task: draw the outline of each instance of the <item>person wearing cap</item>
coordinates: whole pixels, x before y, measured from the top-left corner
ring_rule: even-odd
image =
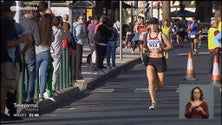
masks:
[[[162,88],[164,84],[164,73],[167,69],[167,64],[166,59],[164,55],[164,52],[168,52],[168,51],[172,50],[173,47],[166,35],[159,31],[158,26],[159,28],[159,22],[157,18],[151,18],[149,22],[149,26],[150,30],[146,36],[146,39],[144,45],[145,50],[146,48],[147,54],[146,62],[144,62],[146,67],[146,74],[148,82],[148,88],[151,99],[151,106],[149,106],[149,110],[154,110],[157,108],[156,105],[156,96],[154,84],[156,83],[157,87]]]
[[[217,47],[217,46],[214,41],[214,39],[219,32],[217,25],[217,20],[212,20],[211,22],[211,26],[208,31],[208,43],[209,59],[209,75],[211,78],[212,74],[213,64],[214,56],[217,56],[219,61],[220,53],[220,47]]]

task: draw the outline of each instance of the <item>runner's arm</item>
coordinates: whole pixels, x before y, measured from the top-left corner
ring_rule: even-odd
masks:
[[[173,49],[173,47],[171,43],[168,38],[167,38],[165,34],[162,33],[162,37],[163,41],[165,44],[166,46],[162,49],[165,51],[169,51]]]

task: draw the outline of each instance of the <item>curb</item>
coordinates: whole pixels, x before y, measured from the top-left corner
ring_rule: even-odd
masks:
[[[94,87],[98,84],[102,82],[104,82],[104,80],[117,76],[120,72],[131,69],[136,65],[140,63],[140,58],[136,58],[136,59],[129,61],[125,63],[124,63],[118,67],[117,68],[117,69],[112,70],[101,76],[96,77],[91,80],[84,83],[78,83],[78,85],[76,86],[67,88],[61,91],[59,91],[59,95],[56,97],[50,98],[45,100],[38,103],[39,109],[38,108],[39,114],[43,114],[52,110],[56,109],[60,104],[64,104],[63,102],[67,103],[69,99],[73,98],[77,95],[82,93],[87,90]]]

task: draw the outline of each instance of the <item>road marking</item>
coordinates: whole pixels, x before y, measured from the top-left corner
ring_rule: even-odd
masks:
[[[118,88],[112,88],[114,89],[106,88],[98,88],[94,90],[87,90],[86,93],[111,93],[115,91],[113,90],[118,90]],[[147,88],[136,88],[133,90],[131,91],[137,93],[142,93],[146,92],[147,94],[148,90],[148,86]],[[164,88],[175,88],[175,92],[178,87],[179,86],[164,86]]]
[[[143,93],[144,92],[148,92],[148,88],[137,88],[133,91],[135,92],[139,92]],[[165,86],[162,88],[175,88],[175,92],[178,87],[179,86]]]
[[[113,89],[106,89],[102,88],[98,88],[92,91],[87,91],[87,93],[111,93],[115,90]]]
[[[137,88],[133,91],[136,92],[148,92],[148,88]]]
[[[210,53],[208,52],[200,52],[196,55],[208,55]],[[179,53],[176,55],[181,56],[187,56],[189,54],[187,53]]]

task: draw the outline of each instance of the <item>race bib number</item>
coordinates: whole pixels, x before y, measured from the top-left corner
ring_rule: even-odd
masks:
[[[161,47],[160,48],[160,43],[158,42],[152,42],[148,43],[149,50],[150,49],[160,49]]]
[[[139,40],[142,41],[144,40],[144,35],[146,34],[142,33],[139,35]]]
[[[181,33],[184,29],[183,28],[179,28],[179,30]]]
[[[190,35],[190,38],[195,38],[195,35]]]

